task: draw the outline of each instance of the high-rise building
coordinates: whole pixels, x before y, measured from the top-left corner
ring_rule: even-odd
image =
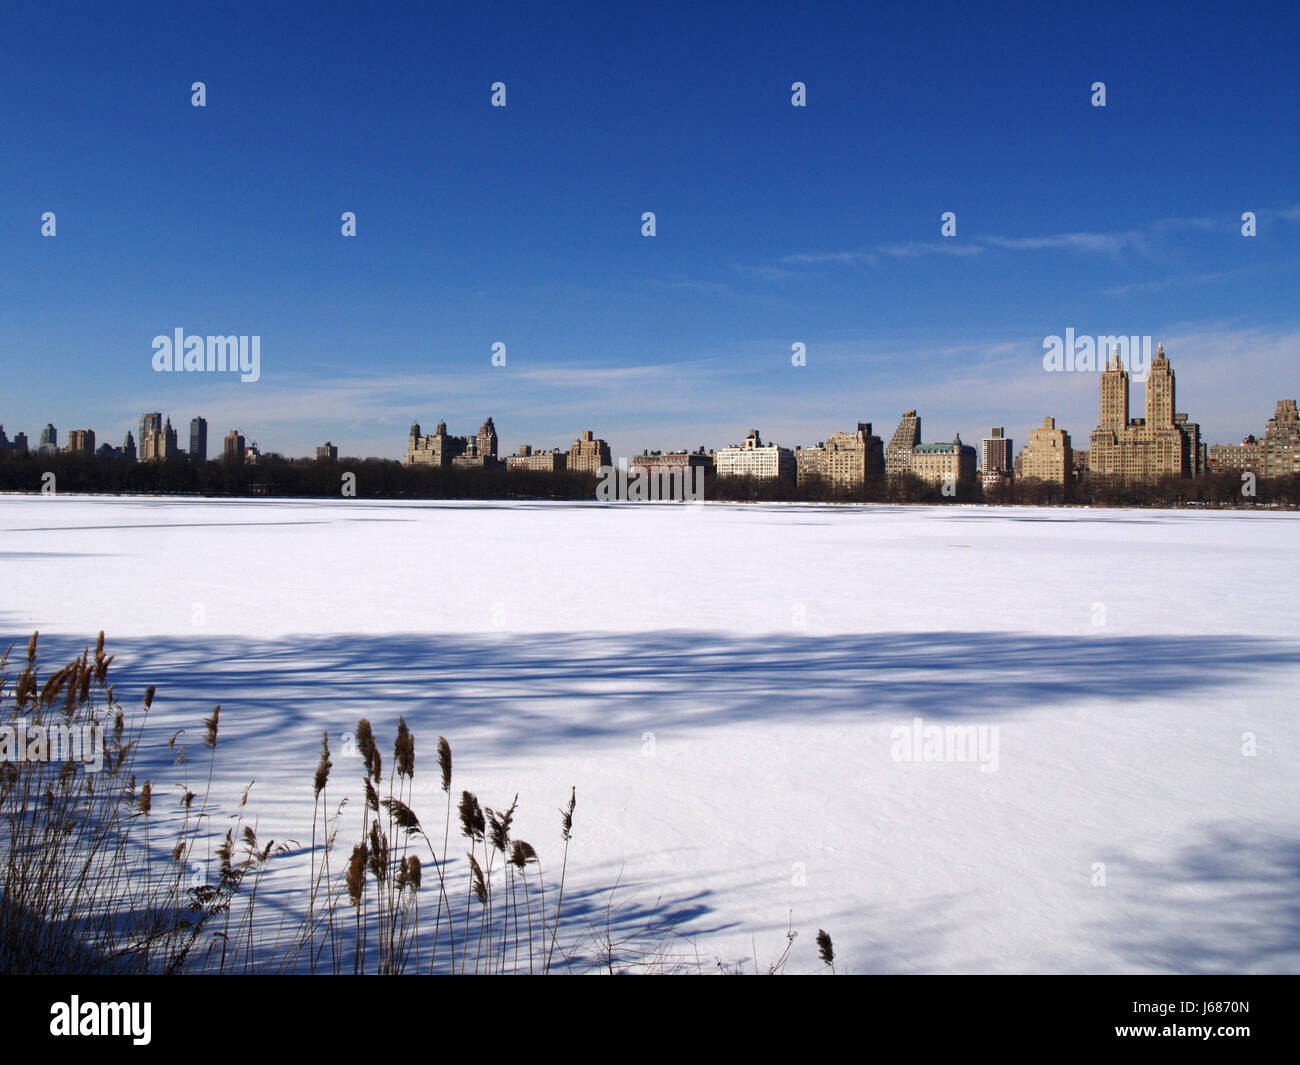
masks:
[[[935,484],[953,484],[959,488],[975,482],[979,457],[974,448],[961,442],[959,433],[951,443],[922,444],[921,439],[921,418],[914,409],[905,412],[886,452],[886,472],[888,477],[896,477],[909,473]]]
[[[914,448],[921,443],[921,420],[915,409],[904,412],[899,425],[886,451],[886,476],[893,477],[910,471]]]
[[[1013,449],[1012,440],[1005,436],[1004,427],[992,427],[989,436],[982,439],[980,469],[987,474],[1010,474],[1012,470],[1012,455]]]
[[[315,456],[317,461],[337,461],[338,455],[338,448],[329,441],[322,445],[318,445],[315,450]]]
[[[1199,425],[1176,411],[1175,375],[1161,344],[1149,370],[1146,386],[1146,417],[1129,419],[1129,375],[1120,362],[1117,351],[1113,350],[1101,378],[1100,425],[1091,433],[1089,452],[1090,474],[1132,480],[1148,480],[1170,475],[1191,476],[1201,467],[1202,455]]]
[[[1297,410],[1297,402],[1293,399],[1278,400],[1274,417],[1268,421],[1262,446],[1264,475],[1269,477],[1284,476],[1300,472],[1300,414]]]
[[[57,440],[58,436],[57,431],[52,423],[47,423],[41,433],[39,449],[41,453],[48,454],[54,454],[57,450]]]
[[[1300,472],[1300,417],[1295,399],[1278,400],[1274,416],[1267,423],[1263,439],[1248,434],[1239,445],[1212,445],[1206,448],[1205,466],[1212,472],[1251,472],[1264,477],[1284,476]]]
[[[1205,445],[1201,438],[1199,424],[1191,422],[1185,413],[1175,413],[1173,417],[1174,425],[1183,434],[1185,451],[1187,458],[1188,466],[1187,471],[1189,475],[1195,476],[1204,471],[1206,464]]]
[[[131,461],[137,461],[137,453],[136,444],[131,432],[129,430],[126,435],[122,451],[123,457]]]
[[[429,465],[437,467],[450,466],[452,459],[464,450],[464,438],[448,436],[445,421],[439,421],[434,434],[422,435],[419,423],[414,423],[409,430],[407,451],[403,460],[404,466]]]
[[[585,429],[569,449],[567,460],[567,469],[574,472],[597,474],[602,466],[607,467],[612,465],[610,449],[606,441],[594,437],[593,431]]]
[[[1207,467],[1210,472],[1219,473],[1232,473],[1251,472],[1259,475],[1263,475],[1263,449],[1254,435],[1247,435],[1239,445],[1212,445],[1208,447]]]
[[[434,434],[422,436],[419,423],[413,424],[408,435],[408,444],[403,464],[408,466],[427,465],[444,468],[452,465],[478,467],[497,465],[498,437],[492,420],[489,416],[473,438],[448,435],[446,422],[440,421]]]
[[[238,464],[243,462],[246,456],[245,439],[237,429],[232,429],[224,439],[223,452],[223,461],[228,464]]]
[[[179,453],[177,431],[171,426],[169,417],[165,423],[161,435],[161,442],[156,451],[157,457],[164,460],[171,459]]]
[[[486,461],[495,462],[497,458],[498,439],[492,418],[488,417],[477,433],[475,440],[477,457]]]
[[[1038,480],[1062,484],[1068,483],[1073,479],[1074,463],[1069,433],[1064,430],[1056,428],[1054,418],[1045,417],[1041,426],[1030,431],[1028,441],[1017,458],[1015,473],[1018,478]]]
[[[497,454],[498,438],[491,418],[488,417],[475,436],[464,438],[464,450],[452,458],[452,465],[459,467],[484,468],[498,465]]]
[[[140,420],[146,428],[140,442],[139,457],[141,462],[167,461],[179,454],[177,434],[168,417],[163,425],[158,423],[159,416],[149,414]]]
[[[884,452],[881,437],[873,435],[871,423],[859,422],[855,431],[834,433],[815,447],[797,448],[795,454],[797,481],[802,485],[816,477],[840,488],[856,488],[883,477],[885,466]]]
[[[11,449],[17,452],[27,453],[28,449],[28,438],[25,432],[19,432],[14,435]]]
[[[193,462],[200,464],[207,462],[207,423],[205,418],[195,416],[190,423],[189,448],[189,456]]]
[[[153,461],[154,455],[150,444],[152,434],[161,432],[163,421],[161,412],[152,412],[141,415],[139,422],[139,461]]]
[[[797,464],[792,450],[773,444],[763,445],[758,429],[751,429],[743,443],[722,448],[716,454],[716,469],[718,477],[753,477],[763,479],[778,478],[792,480],[797,480]]]
[[[74,454],[93,455],[95,451],[95,434],[93,430],[71,430],[68,435],[67,452]]]

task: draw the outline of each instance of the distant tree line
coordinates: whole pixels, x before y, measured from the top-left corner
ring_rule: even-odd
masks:
[[[1031,479],[1004,481],[985,489],[977,482],[958,486],[954,495],[944,496],[940,486],[909,473],[849,489],[815,477],[798,486],[785,482],[752,478],[716,477],[706,481],[706,500],[892,503],[978,503],[1012,505],[1168,506],[1173,505],[1251,506],[1300,506],[1300,475],[1257,479],[1247,486],[1240,473],[1213,473],[1188,478],[1172,476],[1152,481],[1128,481],[1112,478],[1086,476],[1079,481],[1063,484]],[[1242,491],[1247,487],[1253,489],[1254,495]]]
[[[260,456],[255,463],[193,462],[184,454],[165,461],[140,463],[118,456],[0,451],[0,492],[39,492],[51,472],[57,492],[220,496],[339,497],[351,494],[364,499],[595,499],[597,476],[585,473],[509,470],[502,466],[483,468],[405,466],[396,460],[347,458],[336,460],[290,459],[274,453]],[[706,476],[704,497],[708,500],[752,502],[974,503],[1009,505],[1167,506],[1176,505],[1300,507],[1300,475],[1256,479],[1250,496],[1240,473],[1205,473],[1193,478],[1168,477],[1150,482],[1088,476],[1066,485],[1020,478],[984,489],[977,483],[959,486],[954,496],[945,496],[938,485],[911,474],[877,480],[852,490],[815,477],[800,485],[785,480]]]
[[[394,460],[372,458],[328,460],[290,459],[274,453],[261,455],[255,463],[227,463],[219,459],[197,464],[183,455],[164,461],[139,463],[119,456],[0,452],[0,491],[40,492],[46,472],[55,474],[54,487],[59,493],[168,494],[215,496],[341,497],[346,494],[368,499],[532,499],[594,499],[596,476],[589,474],[507,470],[503,467],[463,468],[406,467]]]

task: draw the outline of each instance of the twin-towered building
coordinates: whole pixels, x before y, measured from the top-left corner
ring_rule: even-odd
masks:
[[[1149,369],[1146,385],[1145,417],[1129,418],[1129,374],[1113,350],[1101,379],[1100,423],[1090,436],[1089,470],[1092,475],[1136,481],[1152,480],[1165,476],[1194,476],[1204,468],[1199,425],[1190,421],[1186,414],[1176,412],[1175,376],[1161,344]]]
[[[474,437],[450,436],[445,422],[439,421],[434,434],[422,436],[419,423],[412,424],[408,436],[407,450],[402,464],[409,466],[428,466],[443,468],[455,466],[484,467],[497,465],[498,440],[493,421],[489,416]]]
[[[459,437],[448,434],[445,422],[439,422],[434,434],[422,436],[418,422],[411,426],[403,464],[407,466],[458,467],[482,468],[502,465],[498,455],[498,437],[493,421],[489,416],[474,437]],[[504,464],[508,470],[530,470],[542,472],[557,472],[565,470],[597,474],[601,467],[611,466],[609,443],[595,437],[592,431],[586,429],[568,450],[536,451],[528,445],[522,446],[518,454],[506,457]]]

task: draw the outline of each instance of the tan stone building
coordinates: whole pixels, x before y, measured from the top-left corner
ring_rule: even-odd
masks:
[[[1045,417],[1041,426],[1030,431],[1028,441],[1017,458],[1015,471],[1017,478],[1039,480],[1062,484],[1068,483],[1073,479],[1074,461],[1069,434],[1065,430],[1056,428],[1054,418]]]
[[[717,452],[716,463],[718,477],[781,478],[795,480],[797,476],[797,468],[793,450],[773,444],[763,445],[758,429],[751,429],[743,443],[722,448]]]
[[[168,417],[162,426],[158,426],[156,421],[149,421],[140,443],[140,460],[145,462],[154,461],[164,461],[179,454],[177,434]],[[156,414],[145,418],[157,418]]]
[[[530,445],[521,445],[517,454],[506,458],[505,463],[508,470],[515,470],[552,473],[566,470],[567,453],[557,448],[549,451],[535,451]]]
[[[594,432],[586,429],[568,450],[567,467],[571,472],[597,474],[602,466],[608,467],[612,465],[610,450],[606,440],[594,438]]]
[[[231,430],[224,439],[223,448],[223,460],[229,464],[235,464],[243,462],[247,456],[245,438],[238,430]]]
[[[439,421],[434,434],[422,436],[419,423],[413,424],[408,435],[408,447],[402,464],[409,466],[425,465],[441,468],[456,466],[482,467],[496,464],[498,440],[492,418],[488,417],[474,437],[461,437],[448,434],[445,422]]]
[[[1286,476],[1300,472],[1300,416],[1295,399],[1278,400],[1274,416],[1268,421],[1263,440],[1249,434],[1239,445],[1212,445],[1207,450],[1207,466],[1213,472],[1252,472],[1264,477]]]
[[[921,443],[921,419],[915,410],[904,411],[901,421],[886,450],[885,463],[887,476],[894,477],[910,471],[914,448]]]
[[[872,434],[872,424],[859,422],[855,431],[834,433],[815,447],[797,448],[795,454],[797,483],[803,485],[815,478],[819,478],[838,488],[857,488],[884,475],[884,453],[881,438]]]
[[[1211,445],[1208,449],[1208,468],[1210,472],[1223,473],[1233,473],[1248,472],[1262,474],[1263,466],[1263,452],[1259,441],[1252,435],[1247,435],[1239,445]]]
[[[1278,402],[1274,417],[1268,421],[1262,447],[1264,476],[1273,477],[1300,473],[1300,415],[1297,411],[1297,402],[1293,399],[1285,399]]]
[[[1190,476],[1201,467],[1200,426],[1175,411],[1175,376],[1161,344],[1149,370],[1146,385],[1146,417],[1129,419],[1129,376],[1114,350],[1101,377],[1100,425],[1091,434],[1089,452],[1090,474],[1132,480],[1150,480],[1165,476]]]
[[[907,410],[904,414],[885,454],[885,472],[888,477],[897,477],[909,473],[941,486],[946,482],[962,487],[973,484],[977,477],[979,457],[973,447],[963,444],[958,434],[951,443],[921,444],[921,419],[915,410]]]
[[[93,455],[95,451],[95,434],[93,430],[71,430],[68,434],[67,453]]]
[[[913,448],[910,465],[907,471],[931,483],[941,485],[949,483],[959,488],[972,484],[976,480],[978,457],[974,447],[963,444],[958,434],[951,443],[919,444]]]

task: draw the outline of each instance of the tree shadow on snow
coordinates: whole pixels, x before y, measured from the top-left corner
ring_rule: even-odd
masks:
[[[1300,970],[1300,838],[1273,830],[1224,822],[1202,827],[1200,838],[1178,851],[1171,862],[1155,862],[1125,855],[1108,862],[1111,884],[1126,887],[1126,897],[1134,900],[1124,919],[1107,922],[1098,931],[1113,943],[1116,954],[1143,971],[1198,974],[1261,973],[1294,973]]]

